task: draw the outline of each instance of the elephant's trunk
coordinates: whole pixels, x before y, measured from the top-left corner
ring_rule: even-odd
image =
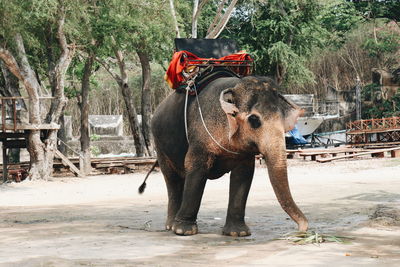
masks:
[[[291,194],[288,181],[287,172],[286,150],[285,143],[285,139],[282,130],[281,133],[270,134],[264,139],[265,141],[262,148],[260,149],[266,160],[270,180],[277,198],[282,208],[298,225],[299,231],[306,231],[308,228],[308,221],[302,212],[298,207],[294,201]]]

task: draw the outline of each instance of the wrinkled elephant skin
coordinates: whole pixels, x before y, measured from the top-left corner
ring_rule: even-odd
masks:
[[[254,155],[261,153],[265,155],[270,179],[280,205],[297,224],[300,231],[305,231],[308,226],[307,220],[292,198],[288,184],[284,132],[293,128],[301,111],[298,107],[280,95],[274,82],[267,77],[247,77],[245,78],[221,78],[211,83],[199,93],[198,99],[204,120],[203,124],[195,96],[189,96],[187,113],[188,123],[188,142],[186,138],[184,116],[185,94],[173,93],[160,104],[152,120],[152,128],[159,165],[166,181],[169,199],[166,229],[174,232],[179,235],[191,235],[199,233],[196,220],[207,179],[217,179],[230,171],[229,205],[223,234],[233,236],[246,236],[251,234],[244,220],[246,203],[251,185],[255,166]]]

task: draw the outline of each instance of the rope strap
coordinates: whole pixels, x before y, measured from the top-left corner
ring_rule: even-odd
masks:
[[[205,123],[202,112],[201,107],[199,102],[197,88],[194,82],[193,81],[192,87],[193,85],[196,97],[196,101],[198,105],[198,109],[203,126],[207,133],[216,145],[218,146],[226,152],[238,155],[239,153],[228,149],[221,145],[212,135],[208,129]],[[187,141],[189,143],[188,133],[187,118],[187,111],[188,97],[190,88],[189,84],[186,88],[185,104],[184,109],[184,110],[185,132]],[[195,77],[193,80],[194,81]]]

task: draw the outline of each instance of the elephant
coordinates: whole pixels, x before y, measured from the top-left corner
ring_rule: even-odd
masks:
[[[226,219],[222,234],[230,236],[247,236],[252,233],[244,221],[246,204],[255,168],[255,155],[260,153],[265,156],[269,177],[277,198],[282,208],[298,225],[299,231],[307,231],[308,221],[293,199],[288,185],[286,154],[284,133],[292,129],[301,113],[301,109],[278,93],[278,88],[273,79],[266,77],[248,76],[243,78],[235,77],[218,78],[210,83],[196,96],[189,95],[185,106],[185,93],[172,92],[156,109],[151,122],[151,127],[159,166],[165,179],[168,195],[168,209],[165,227],[178,235],[193,235],[198,233],[197,216],[207,179],[217,179],[230,171],[229,201]]]

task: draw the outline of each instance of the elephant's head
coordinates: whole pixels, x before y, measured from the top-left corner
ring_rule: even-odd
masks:
[[[262,153],[266,159],[270,180],[280,204],[292,219],[297,222],[300,231],[306,231],[308,227],[308,223],[306,218],[294,202],[291,195],[288,182],[287,174],[286,151],[284,133],[292,129],[302,111],[300,108],[286,99],[278,93],[276,84],[270,78],[252,77],[242,78],[242,82],[231,88],[225,90],[221,92],[220,99],[221,106],[227,117],[229,129],[227,132],[230,142],[241,149]]]

